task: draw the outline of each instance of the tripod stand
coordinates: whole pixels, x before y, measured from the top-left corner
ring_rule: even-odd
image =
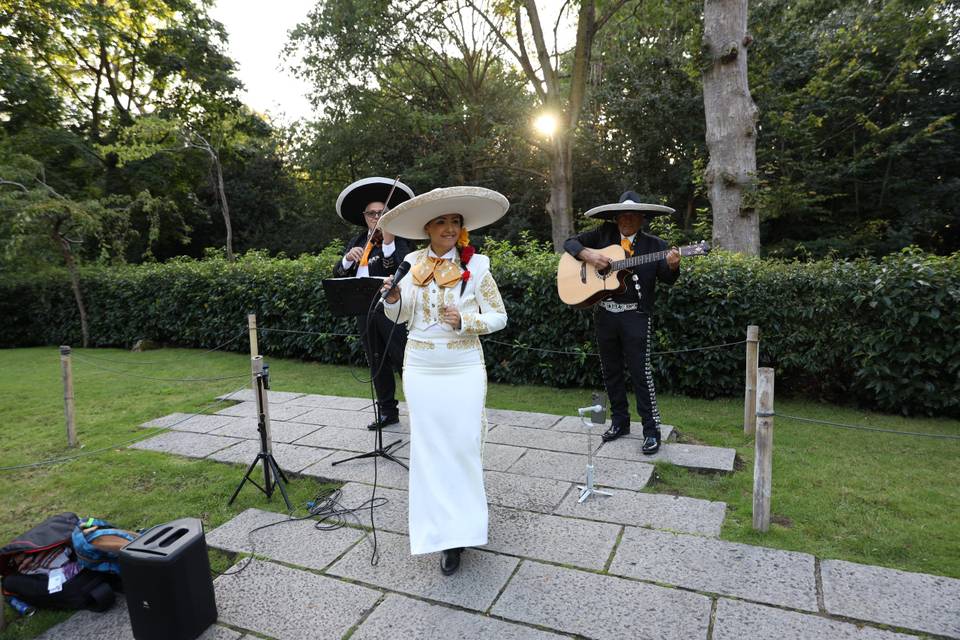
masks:
[[[266,392],[269,388],[269,375],[267,365],[263,365],[262,356],[254,356],[253,361],[253,384],[258,410],[258,429],[260,440],[260,451],[249,466],[243,478],[230,499],[228,505],[233,503],[245,483],[249,481],[270,499],[275,487],[279,488],[288,510],[293,511],[285,486],[288,481],[273,456],[269,427],[269,406]],[[251,476],[258,462],[262,463],[264,475],[264,486],[259,485]]]

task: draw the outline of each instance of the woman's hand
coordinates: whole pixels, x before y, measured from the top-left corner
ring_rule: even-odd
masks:
[[[385,298],[385,302],[392,304],[399,300],[400,296],[399,289],[394,290]],[[384,284],[380,290],[381,294],[382,294],[389,290],[393,285],[393,281],[394,277],[391,275],[384,280]]]
[[[446,305],[441,308],[442,321],[452,326],[455,330],[459,330],[461,327],[461,316],[459,310],[454,306],[448,306]]]

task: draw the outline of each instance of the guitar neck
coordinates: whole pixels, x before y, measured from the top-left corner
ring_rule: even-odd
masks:
[[[618,270],[627,269],[644,264],[658,261],[666,257],[670,249],[653,253],[637,255],[623,260],[615,261],[611,263],[610,268],[614,270]]]

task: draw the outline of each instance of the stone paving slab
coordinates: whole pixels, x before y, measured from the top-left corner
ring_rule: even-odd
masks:
[[[371,458],[350,461],[333,467],[333,463],[356,454],[352,452],[342,451],[327,457],[315,464],[302,470],[300,474],[314,477],[347,482],[352,481],[372,485],[374,481],[374,462]],[[376,461],[377,481],[378,486],[407,490],[408,485],[408,471],[394,462],[381,458]],[[402,450],[396,455],[401,456]]]
[[[339,640],[383,595],[378,591],[312,573],[262,561],[253,561],[240,574],[221,576],[214,582],[220,621],[229,625],[249,630],[281,640],[327,640]]]
[[[306,394],[290,400],[291,404],[313,408],[329,408],[345,410],[364,410],[371,407],[373,402],[368,398],[346,397],[314,394]]]
[[[824,605],[829,613],[957,638],[960,638],[960,580],[951,578],[903,571],[836,560],[824,560],[821,565]]]
[[[578,416],[564,416],[557,424],[552,427],[552,430],[560,432],[581,433],[589,433],[595,436],[598,436],[611,427],[609,420],[601,425],[593,425],[587,430]],[[621,438],[638,439],[643,440],[642,429],[642,423],[638,422],[631,422],[631,433]],[[665,442],[675,438],[675,427],[671,425],[661,424],[661,439]]]
[[[330,456],[336,452],[330,450],[279,443],[273,443],[272,452],[281,470],[288,472],[296,473]],[[260,440],[244,440],[229,448],[221,450],[209,455],[210,459],[222,462],[250,465],[256,457],[260,451]],[[259,463],[256,471],[262,479],[262,472]]]
[[[384,588],[480,611],[486,610],[509,579],[519,561],[514,558],[468,548],[463,554],[459,571],[451,576],[442,576],[439,567],[440,553],[411,555],[408,537],[383,531],[378,533],[380,560],[376,566],[371,566],[369,545],[359,545],[328,569],[328,573]]]
[[[649,640],[706,639],[712,601],[706,596],[594,573],[524,561],[490,613],[509,619],[538,625],[598,640]]]
[[[487,501],[491,504],[551,514],[571,487],[571,483],[547,479],[527,477],[508,473],[487,470],[484,474]]]
[[[597,457],[639,461],[648,463],[665,462],[680,466],[711,471],[733,472],[736,449],[701,445],[670,443],[662,444],[660,450],[655,455],[645,455],[640,451],[642,440],[621,438],[604,444],[594,453]]]
[[[828,619],[817,615],[811,615],[745,602],[720,598],[718,601],[712,639],[717,640],[785,640],[909,640],[917,637]]]
[[[271,402],[269,406],[269,412],[271,421],[289,421],[310,411],[308,407],[292,405],[288,403],[278,404]],[[219,415],[252,418],[257,418],[259,415],[256,402],[243,402],[221,410],[216,413]]]
[[[408,494],[406,490],[394,489],[378,486],[375,495],[376,499],[385,498],[388,502],[374,508],[374,523],[378,531],[383,530],[406,535],[408,531]],[[348,482],[341,487],[341,496],[339,501],[347,508],[357,508],[371,498],[373,486],[355,482]],[[349,522],[366,527],[370,527],[370,512],[368,504],[358,513],[359,523],[351,518]]]
[[[200,433],[209,433],[229,423],[234,419],[226,416],[203,414],[174,413],[169,415],[143,423],[140,427],[168,428],[173,430]]]
[[[244,441],[236,438],[223,437],[198,433],[170,431],[148,439],[132,444],[130,448],[162,452],[196,458],[203,458],[218,451]]]
[[[613,574],[731,596],[808,611],[817,611],[814,557],[808,554],[767,548],[689,535],[681,535],[627,526],[609,571]]]
[[[482,460],[484,470],[506,471],[513,464],[524,455],[527,450],[525,448],[499,444],[489,442],[485,442],[483,447]]]
[[[216,399],[221,400],[233,400],[243,402],[255,402],[256,398],[251,388],[246,387],[224,395],[217,396]],[[271,405],[275,403],[280,404],[303,396],[305,394],[299,393],[268,390],[268,399]]]
[[[296,417],[295,422],[327,426],[360,429],[365,429],[373,421],[374,415],[372,410],[357,411],[326,408],[315,408],[308,411]]]
[[[511,473],[552,479],[583,484],[586,480],[586,468],[588,457],[584,455],[529,449],[525,455],[506,470]],[[630,461],[626,461],[609,458],[602,459],[594,458],[594,476],[596,484],[611,487],[623,488],[638,491],[646,486],[654,470],[653,465]]]
[[[553,425],[557,423],[561,416],[542,413],[486,408],[486,415],[489,424],[520,426],[541,429],[550,429]]]
[[[517,624],[502,621],[482,615],[462,611],[439,605],[432,604],[398,595],[390,594],[385,599],[351,636],[351,640],[396,640],[414,638],[418,640],[474,640],[482,638],[501,640],[560,640],[566,637]]]
[[[250,508],[206,535],[206,541],[209,546],[233,552],[251,554],[290,564],[321,571],[366,535],[363,531],[348,527],[327,531],[315,529],[316,521],[311,519],[290,521],[287,515]]]
[[[320,447],[358,452],[362,453],[373,450],[376,446],[377,436],[374,431],[327,426],[315,430],[305,437],[296,441],[297,445]],[[400,434],[388,433],[384,432],[383,441],[385,447],[398,440],[404,441],[408,440]]]
[[[493,551],[551,562],[597,570],[603,569],[612,551],[621,527],[613,524],[600,523],[493,506],[489,506],[489,543],[484,548]]]
[[[286,422],[270,419],[270,433],[272,442],[291,443],[317,430],[319,426],[290,422]],[[259,440],[258,420],[254,418],[234,418],[229,422],[211,432],[210,434],[248,439]]]
[[[105,612],[80,611],[65,621],[49,629],[38,637],[37,640],[134,640],[128,609],[122,594],[117,594],[117,600],[113,607]],[[198,640],[238,640],[242,634],[225,627],[213,625],[196,638]]]
[[[714,537],[719,535],[725,515],[726,503],[663,494],[641,493],[624,490],[614,490],[612,497],[595,496],[582,503],[578,503],[579,493],[575,491],[567,495],[554,514],[642,527],[647,527]]]
[[[541,429],[504,425],[500,425],[490,428],[486,442],[531,448],[581,454],[586,455],[588,443],[588,435],[582,434],[555,432],[548,429]],[[594,447],[599,443],[599,439],[595,439]]]

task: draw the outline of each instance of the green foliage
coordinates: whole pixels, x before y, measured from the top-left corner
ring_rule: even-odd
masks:
[[[811,395],[906,414],[960,415],[960,254],[940,258],[911,249],[876,262],[867,260],[791,263],[717,253],[683,262],[680,281],[659,291],[654,353],[742,341],[748,324],[761,326],[761,365],[776,367],[778,392]],[[313,332],[356,333],[354,321],[329,317],[321,283],[339,257],[343,246],[335,243],[318,256],[272,260],[262,253],[249,253],[232,265],[217,255],[202,261],[182,259],[161,265],[86,268],[81,283],[87,300],[92,346],[128,346],[143,336],[174,345],[211,348],[242,334],[247,312],[257,313],[259,327]],[[569,387],[602,387],[590,310],[571,310],[558,301],[555,283],[557,256],[543,243],[528,239],[518,245],[488,239],[485,245],[510,317],[507,329],[484,340],[491,381]],[[13,328],[3,336],[2,346],[77,343],[77,316],[64,277],[44,273],[5,280],[0,287],[0,310]],[[659,388],[702,398],[740,394],[743,383],[743,346],[653,356]],[[263,331],[264,351],[328,363],[363,362],[356,338]]]

